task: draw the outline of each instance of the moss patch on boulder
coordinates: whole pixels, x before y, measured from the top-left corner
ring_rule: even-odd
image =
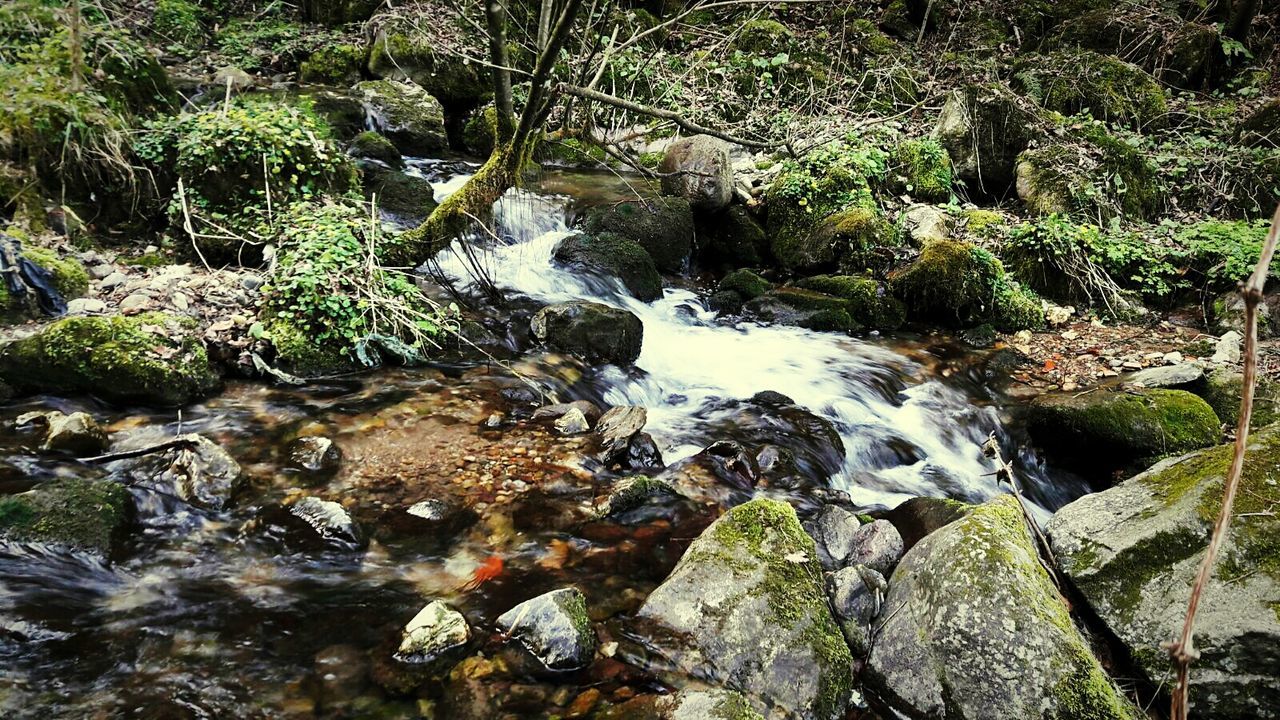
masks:
[[[577,234],[564,239],[557,248],[554,257],[557,262],[572,267],[579,267],[617,278],[635,298],[649,303],[662,297],[662,280],[653,260],[643,247],[631,239],[612,233],[605,232],[597,235]]]
[[[132,518],[133,502],[128,489],[122,484],[110,481],[63,478],[44,482],[26,493],[0,497],[0,536],[13,541],[46,543],[108,556],[119,544]]]
[[[385,136],[373,131],[364,131],[355,137],[348,148],[348,154],[356,158],[364,158],[377,160],[394,169],[402,169],[404,165],[403,157],[393,144]]]
[[[951,198],[953,177],[951,162],[946,150],[935,138],[922,138],[902,142],[895,148],[889,174],[906,193],[920,200],[939,202],[944,202]]]
[[[299,70],[300,79],[304,82],[337,85],[348,85],[359,81],[365,60],[365,51],[355,45],[340,43],[322,47],[313,52],[309,58],[301,63]]]
[[[1138,148],[1108,133],[1102,124],[1092,122],[1071,128],[1063,140],[1029,149],[1018,156],[1016,171],[1016,192],[1033,215],[1071,214],[1088,218],[1102,224],[1114,217],[1125,216],[1141,219],[1151,218],[1162,208],[1165,192],[1158,169]]]
[[[623,202],[587,210],[581,225],[588,234],[612,233],[635,241],[647,251],[660,271],[674,273],[684,272],[692,251],[695,231],[692,211],[688,200],[681,198],[662,198],[643,202]]]
[[[891,275],[890,280],[896,295],[903,300],[912,317],[932,320],[954,326],[969,325],[990,318],[994,312],[997,286],[1003,277],[1003,269],[998,260],[988,252],[968,243],[951,240],[942,240],[927,244],[913,263]]]
[[[489,72],[475,63],[469,62],[458,54],[436,47],[430,32],[416,28],[412,18],[393,18],[380,29],[371,46],[367,69],[375,77],[397,80],[411,80],[447,105],[468,110],[478,105],[482,98],[490,93]],[[449,28],[432,28],[447,33]]]
[[[445,126],[444,110],[440,102],[416,83],[391,80],[363,81],[355,86],[373,112],[375,125],[404,155],[427,156],[447,148],[448,142]]]
[[[1243,373],[1226,368],[1218,368],[1206,375],[1203,387],[1196,392],[1207,402],[1221,421],[1234,428],[1239,417],[1243,388]],[[1254,403],[1250,424],[1252,429],[1259,429],[1280,421],[1280,384],[1262,375],[1258,380],[1255,390]]]
[[[816,276],[796,281],[799,287],[824,293],[847,301],[845,308],[854,322],[863,327],[881,330],[895,330],[905,322],[906,310],[904,305],[889,292],[886,285],[871,278],[856,276]]]
[[[1164,92],[1154,78],[1141,68],[1115,57],[1086,50],[1064,50],[1041,56],[1030,56],[1015,66],[1014,77],[1020,89],[1047,109],[1070,115],[1086,111],[1096,119],[1139,128],[1162,122],[1168,108]]]

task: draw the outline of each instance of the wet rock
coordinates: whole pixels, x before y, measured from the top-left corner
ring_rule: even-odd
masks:
[[[220,446],[202,435],[188,434],[175,437],[166,437],[156,432],[141,431],[125,434],[118,434],[111,448],[112,454],[145,449],[171,440],[181,442],[181,446],[159,452],[115,461],[108,464],[108,469],[127,478],[129,484],[171,495],[191,504],[208,510],[219,511],[227,509],[242,486],[244,479],[240,465]]]
[[[634,470],[642,470],[664,467],[662,455],[653,438],[649,433],[639,432],[632,438],[628,444],[625,464],[627,468]]]
[[[696,135],[678,140],[668,148],[659,167],[663,194],[687,199],[693,208],[704,211],[715,211],[725,208],[733,198],[733,176],[731,165],[729,144],[722,140],[706,135]]]
[[[643,325],[638,317],[628,311],[589,301],[572,301],[544,307],[531,320],[531,332],[535,338],[555,350],[577,355],[588,361],[603,361],[627,366],[639,358],[643,337]]]
[[[1078,630],[1038,558],[1014,497],[1005,494],[920,541],[903,559],[892,578],[874,630],[876,639],[862,677],[893,710],[911,717],[949,718],[1020,719],[1034,717],[1084,717],[1123,720],[1139,716],[1136,709],[1113,686]]]
[[[1189,593],[1222,505],[1222,485],[1233,455],[1232,445],[1222,445],[1159,463],[1114,488],[1083,497],[1057,511],[1046,528],[1051,547],[1061,567],[1107,627],[1124,644],[1149,681],[1158,684],[1168,677],[1170,662],[1161,644],[1179,635],[1184,620]],[[1276,483],[1276,468],[1280,466],[1280,428],[1271,427],[1251,436],[1230,532],[1197,615],[1195,646],[1200,655],[1191,674],[1191,716],[1207,718],[1280,718],[1280,626],[1276,614],[1276,600],[1280,595],[1280,521],[1273,512],[1280,498]]]
[[[266,526],[266,534],[279,541],[292,550],[308,551],[321,550],[354,550],[364,548],[366,541],[360,528],[341,504],[311,496],[306,496],[289,505],[276,506],[264,512],[262,519]]]
[[[545,405],[535,410],[532,417],[533,420],[557,420],[571,410],[576,409],[593,425],[600,419],[602,412],[596,404],[587,400],[579,400],[574,402]]]
[[[901,558],[904,552],[904,542],[897,530],[891,523],[885,520],[876,520],[859,528],[854,536],[854,542],[852,550],[846,558],[845,563],[850,565],[857,564],[868,567],[886,576],[890,574]]]
[[[603,414],[596,425],[595,432],[599,439],[601,448],[600,455],[605,463],[616,461],[627,451],[633,438],[642,430],[647,421],[647,410],[641,406],[619,406],[611,408]]]
[[[904,550],[909,550],[923,538],[941,528],[963,517],[973,507],[965,503],[945,498],[917,497],[907,500],[885,514],[885,518],[894,525],[903,540]]]
[[[731,205],[722,211],[710,217],[701,217],[697,251],[701,266],[715,270],[723,270],[747,267],[759,267],[765,264],[769,257],[769,240],[764,229],[745,207],[738,205]]]
[[[717,719],[740,720],[765,720],[763,716],[752,706],[748,699],[738,692],[719,688],[713,689],[693,689],[689,688],[670,695],[648,695],[635,698],[605,711],[600,716],[601,720],[702,720]]]
[[[597,639],[588,616],[584,596],[575,588],[563,588],[531,599],[519,604],[497,619],[497,625],[510,637],[516,640],[548,670],[559,671],[580,669],[590,664],[595,654]]]
[[[1113,392],[1100,389],[1083,395],[1044,395],[1032,402],[1028,414],[1028,429],[1033,439],[1044,448],[1079,465],[1125,464],[1132,461],[1181,453],[1216,444],[1221,436],[1218,419],[1211,407],[1198,397],[1186,391],[1158,389]]]
[[[784,398],[786,402],[761,401],[754,399],[746,401],[726,401],[714,410],[730,410],[723,416],[733,418],[722,423],[708,423],[699,434],[691,437],[691,441],[711,444],[728,437],[753,451],[747,454],[754,456],[754,450],[768,444],[786,448],[797,471],[789,480],[775,475],[776,484],[792,486],[821,486],[844,465],[845,447],[838,431],[831,422]]]
[[[578,234],[565,238],[556,249],[554,259],[559,264],[617,278],[635,298],[649,303],[662,297],[662,280],[652,258],[640,244],[623,236],[607,232],[596,235]]]
[[[408,663],[421,664],[433,662],[448,653],[466,645],[471,635],[470,629],[463,615],[442,602],[432,601],[416,614],[403,629],[401,639],[395,659]]]
[[[132,521],[135,506],[128,489],[116,482],[68,478],[45,481],[27,492],[0,497],[0,537],[13,541],[42,543],[108,557],[124,538]]]
[[[856,548],[858,533],[861,527],[861,522],[855,514],[844,508],[836,505],[825,505],[805,528],[814,539],[819,559],[824,569],[830,571],[844,567]]]
[[[1134,373],[1126,378],[1126,383],[1147,388],[1190,389],[1202,382],[1205,376],[1204,369],[1201,365],[1193,363],[1181,363],[1181,364],[1152,367]]]
[[[37,423],[44,426],[44,439],[41,446],[44,450],[68,452],[80,456],[87,456],[99,454],[110,444],[106,433],[93,417],[83,412],[74,412],[68,415],[55,411],[46,413],[31,413],[18,418],[18,425]]]
[[[651,201],[624,202],[590,209],[584,215],[582,227],[589,234],[613,233],[631,239],[643,247],[652,258],[658,270],[662,272],[678,273],[684,270],[694,245],[694,224],[692,211],[689,202],[682,198],[665,197]]]
[[[450,500],[433,498],[417,502],[407,507],[388,510],[381,515],[377,523],[377,536],[381,539],[400,537],[429,539],[438,543],[447,542],[474,523],[479,518],[474,511],[457,502]]]
[[[356,136],[352,141],[347,150],[348,154],[355,158],[375,160],[384,164],[391,169],[400,170],[404,169],[404,161],[402,155],[388,139],[378,133],[371,131],[365,131]]]
[[[597,509],[597,516],[608,517],[632,510],[658,497],[673,497],[678,495],[677,491],[668,483],[662,479],[645,476],[636,476],[621,479],[615,483],[606,499]]]
[[[865,658],[870,651],[870,627],[882,604],[888,584],[883,575],[875,570],[862,565],[849,565],[827,576],[826,589],[836,619],[855,658]]]
[[[402,227],[415,227],[428,217],[437,206],[431,182],[425,178],[398,171],[379,168],[366,167],[363,172],[362,187],[366,198],[376,201],[380,216]]]
[[[430,156],[447,147],[447,137],[445,132],[443,109],[439,101],[419,85],[410,81],[388,80],[364,81],[356,85],[356,89],[362,96],[366,105],[370,108],[375,128],[390,141],[403,155],[418,156]]]
[[[553,425],[557,433],[563,436],[582,434],[590,431],[591,427],[586,415],[578,408],[572,408],[559,418],[554,421]]]
[[[288,449],[288,460],[289,466],[295,469],[321,475],[331,475],[337,471],[342,459],[342,452],[339,446],[329,438],[317,436],[299,438],[291,443]]]
[[[189,318],[159,313],[144,313],[131,317],[71,317],[51,323],[32,335],[0,347],[0,378],[20,392],[89,393],[119,403],[142,403],[166,406],[182,405],[204,396],[218,386],[219,380],[196,333],[196,322]]]
[[[680,669],[705,680],[753,696],[782,714],[829,720],[843,716],[852,685],[850,652],[831,614],[823,588],[814,543],[802,529],[793,509],[784,503],[761,499],[736,506],[710,526],[692,543],[671,575],[649,596],[637,617],[650,626],[644,631],[652,648]]]

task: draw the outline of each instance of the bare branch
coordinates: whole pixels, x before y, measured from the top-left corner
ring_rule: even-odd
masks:
[[[1241,407],[1237,421],[1233,459],[1224,485],[1222,506],[1193,587],[1180,639],[1165,646],[1177,666],[1177,683],[1172,692],[1171,720],[1186,720],[1189,709],[1189,664],[1199,656],[1193,645],[1195,618],[1200,601],[1212,572],[1218,551],[1229,530],[1233,505],[1238,489],[1246,453],[1255,392],[1257,367],[1257,337],[1258,311],[1272,259],[1280,236],[1280,206],[1278,206],[1257,265],[1248,280],[1241,285],[1241,294],[1245,304],[1245,336],[1243,381]]]

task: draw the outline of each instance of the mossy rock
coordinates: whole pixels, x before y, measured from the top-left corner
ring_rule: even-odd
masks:
[[[879,216],[867,177],[840,160],[811,167],[807,165],[793,166],[780,173],[766,192],[766,225],[772,254],[786,269],[814,272],[834,269],[841,255],[837,251],[840,236],[869,240],[872,245],[879,245],[883,228],[877,220]]]
[[[393,143],[402,154],[413,156],[428,156],[443,150],[448,146],[443,107],[437,99],[416,83],[391,80],[377,80],[358,83],[356,88],[372,111],[376,128]]]
[[[1004,279],[1004,272],[1000,262],[989,253],[969,243],[952,240],[942,240],[926,244],[914,262],[889,276],[895,294],[904,302],[911,318],[934,321],[953,326],[972,325],[991,318],[995,312],[997,293]]]
[[[1020,31],[1020,36],[1024,44],[1033,43],[1048,35],[1050,31],[1066,21],[1096,10],[1111,7],[1108,0],[1023,0],[1015,4],[1014,23]]]
[[[25,392],[90,393],[118,403],[139,403],[163,406],[181,406],[204,396],[218,386],[219,380],[195,332],[197,323],[190,318],[159,313],[145,313],[130,317],[73,317],[51,323],[35,334],[12,342],[0,349],[0,378],[17,390]]]
[[[628,311],[589,301],[573,301],[545,306],[531,320],[530,327],[533,337],[555,351],[573,354],[589,361],[609,362],[621,366],[633,364],[641,352],[643,341],[643,323],[636,315]]]
[[[288,373],[303,377],[316,377],[353,371],[360,368],[346,350],[327,343],[319,343],[294,322],[278,317],[265,317],[263,336],[269,340],[275,352],[275,364]]]
[[[631,239],[612,233],[605,232],[597,235],[577,234],[564,239],[557,248],[554,256],[557,263],[603,274],[618,279],[633,296],[647,303],[662,298],[662,280],[653,260],[643,247]]]
[[[998,284],[996,290],[994,312],[992,320],[996,328],[1004,332],[1016,332],[1022,330],[1039,330],[1045,327],[1045,315],[1043,302],[1033,291],[1019,284],[1011,282],[1007,280]]]
[[[1165,191],[1158,169],[1142,151],[1111,134],[1100,123],[1088,125],[1068,135],[1064,140],[1027,150],[1019,156],[1016,168],[1017,194],[1029,211],[1036,215],[1072,214],[1099,221],[1106,221],[1119,216],[1148,219],[1157,215],[1164,205]]]
[[[1170,675],[1170,660],[1161,645],[1181,631],[1190,591],[1221,508],[1224,480],[1234,455],[1234,445],[1221,445],[1160,463],[1114,488],[1084,497],[1059,510],[1046,528],[1058,564],[1108,629],[1118,638],[1150,683],[1159,684]],[[1250,436],[1231,525],[1197,616],[1196,645],[1199,657],[1191,674],[1191,712],[1196,718],[1273,718],[1280,703],[1280,662],[1274,651],[1280,643],[1280,621],[1276,604],[1280,593],[1280,520],[1272,511],[1280,499],[1280,428],[1272,426]]]
[[[489,72],[476,63],[469,62],[456,53],[436,49],[429,32],[415,28],[411,20],[393,21],[379,31],[371,47],[367,68],[374,77],[396,80],[411,80],[450,107],[469,110],[475,107],[491,92]]]
[[[1168,108],[1164,92],[1154,78],[1142,68],[1109,55],[1104,55],[1087,50],[1064,50],[1041,56],[1029,56],[1015,67],[1014,79],[1021,90],[1047,109],[1070,115],[1086,111],[1099,120],[1140,128],[1162,123]]]
[[[733,204],[718,214],[696,218],[699,223],[697,254],[701,267],[717,270],[724,270],[748,267],[760,267],[766,264],[770,256],[769,241],[764,229],[744,206]]]
[[[1238,142],[1244,145],[1259,147],[1273,147],[1280,142],[1280,97],[1270,99],[1254,110],[1240,122],[1236,135]]]
[[[814,542],[804,531],[793,509],[785,503],[759,498],[731,509],[694,540],[671,575],[649,596],[637,615],[657,652],[668,661],[715,684],[740,691],[789,716],[834,720],[844,715],[852,686],[851,655],[827,604]]]
[[[1243,390],[1243,373],[1226,368],[1217,368],[1206,375],[1203,388],[1197,389],[1197,393],[1212,407],[1219,420],[1233,429],[1238,421]],[[1280,421],[1280,384],[1264,375],[1258,378],[1255,388],[1254,403],[1250,425],[1254,429],[1259,429]]]
[[[124,484],[111,481],[73,478],[61,478],[47,481],[24,493],[0,497],[0,536],[12,541],[41,543],[88,552],[108,558],[119,547],[132,521],[134,510],[133,499]]]
[[[773,236],[771,251],[785,269],[798,273],[808,273],[835,270],[862,271],[866,270],[883,271],[893,264],[898,238],[892,225],[876,207],[870,205],[851,207],[832,214],[807,231],[796,233],[784,231]]]
[[[1100,389],[1081,395],[1057,394],[1038,397],[1029,407],[1027,421],[1032,438],[1045,449],[1078,466],[1122,467],[1130,463],[1183,453],[1216,444],[1221,438],[1220,421],[1210,405],[1192,393],[1180,390],[1154,389],[1115,392]]]
[[[770,282],[749,269],[740,269],[727,274],[720,282],[717,287],[718,291],[723,292],[727,291],[736,293],[743,300],[751,300],[768,292],[773,287]]]
[[[748,55],[771,57],[779,53],[786,53],[794,40],[794,33],[780,22],[769,19],[757,19],[746,22],[742,25],[734,42],[734,48]]]
[[[365,131],[355,137],[348,148],[347,153],[356,158],[365,158],[379,161],[391,168],[398,170],[403,169],[404,165],[403,157],[393,144],[385,136],[373,131]]]
[[[870,278],[855,276],[816,276],[796,281],[798,287],[822,292],[847,301],[846,309],[853,321],[862,327],[880,330],[895,330],[902,326],[906,317],[906,307],[889,292],[885,284]]]
[[[896,183],[902,191],[920,200],[939,202],[944,202],[951,198],[953,177],[951,162],[947,152],[935,138],[923,138],[901,142],[894,150],[893,165],[890,169],[890,177],[896,177]]]
[[[365,63],[365,50],[350,44],[334,44],[319,48],[306,60],[301,63],[299,70],[299,76],[303,83],[311,83],[337,85],[350,85],[360,81],[361,71]]]
[[[1070,611],[1043,566],[1014,496],[1006,494],[975,508],[961,518],[924,537],[903,558],[894,573],[873,630],[876,639],[863,674],[866,683],[887,705],[905,716],[939,718],[1041,718],[1055,720],[1137,720],[1143,716],[1112,683],[1073,622]]]
[[[61,256],[55,251],[47,248],[27,247],[22,250],[23,257],[49,272],[51,276],[54,289],[66,300],[82,297],[88,291],[89,277],[82,263],[74,258]],[[0,283],[0,316],[14,319],[35,314],[27,302],[13,297],[9,292],[5,284]],[[34,298],[29,295],[27,299],[34,302]]]
[[[404,228],[416,227],[428,217],[438,204],[434,198],[434,188],[428,179],[398,171],[369,168],[365,170],[365,177],[363,185],[364,193],[367,198],[376,198],[377,206],[381,214],[397,225]]]
[[[1030,102],[1020,98],[1003,84],[987,83],[967,85],[951,92],[947,97],[932,134],[946,150],[953,165],[954,176],[965,183],[971,193],[991,197],[1003,197],[1014,184],[1017,157],[1033,139],[1040,135],[1043,122]]]
[[[648,201],[629,201],[587,210],[581,225],[588,234],[612,233],[635,241],[647,250],[660,272],[679,273],[685,270],[693,248],[695,230],[692,210],[688,200],[681,198],[661,198]]]
[[[487,158],[493,151],[497,135],[497,108],[492,105],[487,105],[469,118],[463,128],[463,143],[468,151],[478,156]]]
[[[861,325],[855,321],[849,311],[851,305],[849,301],[820,292],[797,287],[782,287],[771,291],[745,303],[745,310],[758,319],[778,324],[796,326],[817,331],[847,332],[861,329]]]

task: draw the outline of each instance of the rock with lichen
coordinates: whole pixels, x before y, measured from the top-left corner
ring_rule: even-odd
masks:
[[[679,139],[668,148],[659,168],[663,194],[686,198],[693,208],[704,211],[717,211],[727,206],[733,197],[733,176],[730,157],[730,147],[727,142],[707,135],[696,135]]]
[[[107,556],[118,547],[132,519],[134,508],[132,497],[125,486],[117,482],[71,478],[62,478],[44,482],[29,491],[0,498],[0,538],[22,542],[35,542]]]
[[[1038,134],[1036,111],[1004,85],[992,84],[972,84],[953,91],[948,95],[932,134],[946,150],[952,163],[955,177],[967,184],[970,191],[992,196],[1002,196],[1013,184],[1016,158]]]
[[[206,395],[219,385],[219,380],[195,331],[195,321],[189,318],[161,313],[145,313],[129,317],[73,317],[51,323],[34,334],[0,347],[0,378],[19,392],[88,393],[116,402],[171,406],[182,405]]]
[[[1044,313],[1040,301],[1033,293],[1009,280],[1000,261],[984,249],[970,243],[954,240],[938,240],[926,244],[914,261],[892,273],[888,278],[894,293],[905,304],[909,318],[962,327],[990,322],[1002,330],[1038,329],[1044,325]]]
[[[1107,628],[1123,643],[1148,682],[1170,686],[1170,660],[1162,645],[1181,632],[1191,588],[1221,508],[1224,481],[1233,455],[1232,445],[1222,445],[1161,462],[1112,489],[1086,496],[1057,511],[1046,530],[1059,565]],[[1280,428],[1272,426],[1250,437],[1240,488],[1233,507],[1233,520],[1197,614],[1195,648],[1199,654],[1191,673],[1191,715],[1211,719],[1280,718],[1280,574],[1280,520],[1273,511],[1280,502]]]
[[[608,278],[617,278],[630,294],[642,301],[651,302],[662,297],[662,280],[652,258],[640,244],[626,237],[610,232],[603,232],[593,235],[579,233],[563,239],[556,249],[554,259],[556,263]]]
[[[570,587],[556,590],[533,598],[517,605],[497,619],[497,624],[509,638],[517,642],[548,670],[557,671],[581,669],[592,662],[598,641],[588,614],[584,596],[578,589]]]
[[[693,251],[695,230],[691,206],[687,198],[665,197],[648,201],[623,202],[592,208],[585,213],[582,219],[583,230],[590,234],[612,233],[632,240],[644,248],[652,258],[659,271],[671,273],[683,272]]]
[[[416,83],[409,81],[388,80],[363,81],[355,87],[363,97],[377,130],[390,140],[402,154],[417,156],[431,155],[447,148],[448,142],[445,130],[443,108],[438,100]]]
[[[925,537],[908,552],[893,575],[873,629],[874,642],[864,674],[867,685],[888,706],[908,717],[993,720],[1034,718],[1118,720],[1135,720],[1142,715],[1113,685],[1072,620],[1070,612],[1042,566],[1015,499],[1006,494],[979,507],[961,519]]]
[[[747,695],[760,707],[768,707],[785,715],[828,720],[844,716],[852,684],[850,652],[827,604],[814,544],[788,504],[759,498],[731,509],[696,538],[669,577],[649,597],[637,615],[646,625],[654,649],[681,670]]]

